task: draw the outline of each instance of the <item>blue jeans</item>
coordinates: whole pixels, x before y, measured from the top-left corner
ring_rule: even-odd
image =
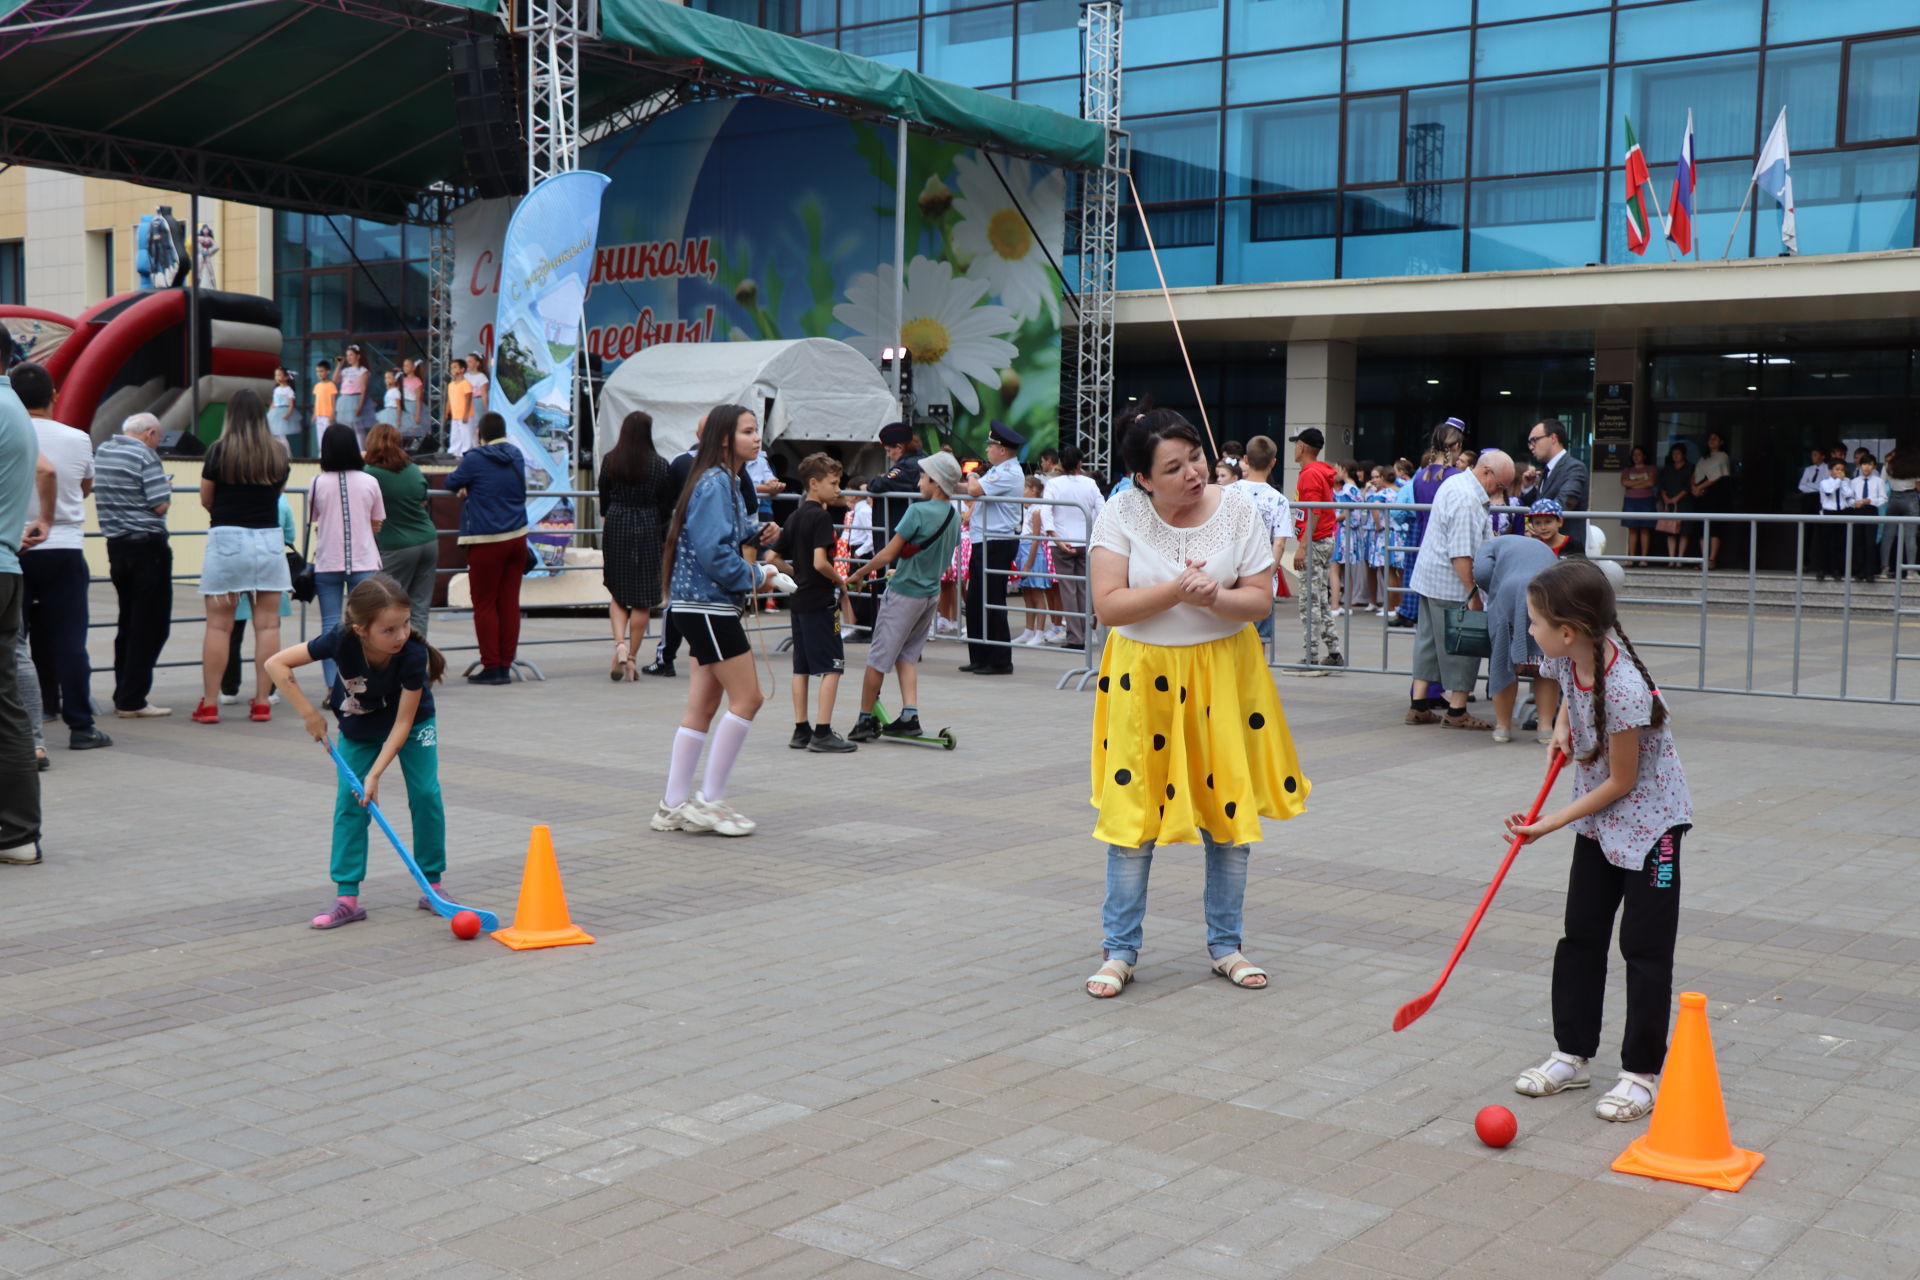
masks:
[[[1154,845],[1149,843],[1137,849],[1108,846],[1107,890],[1102,912],[1105,957],[1135,964],[1142,940],[1148,885]],[[1206,831],[1201,832],[1206,854],[1203,905],[1207,926],[1209,954],[1216,960],[1240,950],[1243,907],[1250,847],[1219,845]]]
[[[317,589],[316,598],[320,608],[323,633],[331,633],[339,624],[342,618],[345,596],[362,582],[375,575],[376,571],[369,570],[350,573],[339,571],[316,572],[315,579]],[[330,660],[323,660],[323,673],[327,688],[331,691],[336,675],[335,664]]]

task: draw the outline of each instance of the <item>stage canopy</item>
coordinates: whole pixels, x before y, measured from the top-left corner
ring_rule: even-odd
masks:
[[[437,221],[465,197],[469,179],[457,125],[448,51],[454,43],[503,30],[493,0],[0,0],[0,163],[37,166],[289,210],[344,213],[385,220]],[[1105,139],[1100,126],[1039,106],[965,88],[661,0],[599,0],[600,35],[581,44],[581,126],[588,129],[660,94],[754,94],[873,120],[903,120],[917,130],[1070,168],[1100,165]]]

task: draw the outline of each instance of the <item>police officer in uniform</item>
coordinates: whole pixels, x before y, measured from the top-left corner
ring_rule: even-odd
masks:
[[[912,430],[905,423],[895,422],[882,427],[879,436],[888,465],[887,470],[868,484],[868,491],[878,499],[875,505],[875,548],[884,547],[910,504],[918,499],[921,454]],[[885,495],[904,495],[891,499]]]
[[[970,662],[959,670],[983,676],[1013,673],[1006,603],[1010,573],[1016,560],[1021,508],[1017,501],[997,501],[993,499],[1018,499],[1024,492],[1024,474],[1017,458],[1026,439],[1001,422],[993,420],[986,449],[989,469],[969,479],[963,491],[979,501],[970,522],[969,574],[966,598],[966,617]]]

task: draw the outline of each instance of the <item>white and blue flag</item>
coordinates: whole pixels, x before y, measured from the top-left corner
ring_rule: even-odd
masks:
[[[1760,154],[1752,180],[1759,188],[1775,198],[1782,210],[1780,233],[1783,246],[1788,253],[1797,253],[1797,238],[1787,130],[1786,110],[1783,106]]]

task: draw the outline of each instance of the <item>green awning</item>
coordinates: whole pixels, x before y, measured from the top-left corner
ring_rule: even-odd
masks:
[[[715,68],[748,80],[763,81],[833,98],[984,145],[1075,167],[1098,166],[1104,157],[1104,134],[1098,125],[1031,103],[1025,103],[953,84],[662,0],[601,0],[602,38],[661,56]]]
[[[449,67],[449,50],[456,41],[492,37],[501,31],[492,0],[270,0],[199,17],[131,5],[136,0],[96,0],[76,10],[69,0],[0,0],[0,162],[39,166],[294,210],[343,212],[387,220],[435,218],[468,182]],[[589,46],[581,65],[582,120],[588,126],[679,85],[766,95],[869,118],[902,118],[922,130],[1073,167],[1100,163],[1103,139],[1098,127],[1048,109],[953,85],[660,0],[601,0],[602,38]],[[39,25],[69,15],[79,21]]]

